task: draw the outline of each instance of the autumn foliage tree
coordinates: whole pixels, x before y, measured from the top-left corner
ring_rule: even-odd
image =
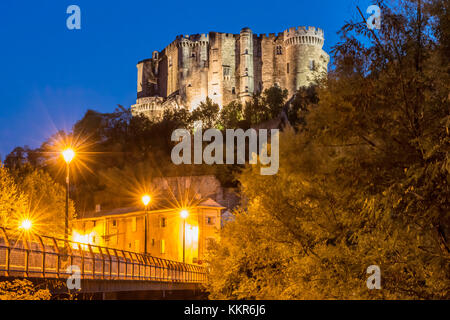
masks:
[[[261,176],[257,167],[248,167],[239,178],[246,203],[235,214],[235,220],[224,227],[220,242],[210,255],[210,280],[207,287],[214,299],[448,299],[450,287],[450,202],[449,173],[450,121],[449,102],[450,80],[447,44],[441,41],[448,38],[448,4],[443,1],[401,0],[395,10],[379,2],[383,15],[381,31],[369,31],[363,19],[346,24],[341,31],[343,41],[334,48],[335,67],[328,80],[318,88],[318,101],[309,105],[304,124],[297,131],[287,129],[280,137],[280,170],[276,176]],[[381,268],[381,290],[368,290],[366,269],[373,264]]]

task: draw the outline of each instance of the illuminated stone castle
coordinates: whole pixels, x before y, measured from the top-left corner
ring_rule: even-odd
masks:
[[[213,32],[202,34],[179,36],[168,46],[160,52],[154,51],[151,59],[143,60],[137,64],[138,73],[137,86],[137,103],[131,107],[133,115],[142,113],[154,119],[158,119],[166,108],[183,107],[192,110],[208,97],[221,107],[234,100],[247,101],[254,94],[274,86],[288,89],[290,98],[300,86],[307,86],[327,72],[329,57],[322,49],[324,42],[324,32],[314,27],[300,27],[289,29],[277,34],[267,34],[256,35],[248,28],[243,28],[239,34]]]

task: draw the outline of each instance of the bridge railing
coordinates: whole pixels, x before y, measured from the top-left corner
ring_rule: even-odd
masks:
[[[206,282],[206,271],[204,267],[197,265],[178,262],[129,251],[81,243],[28,233],[21,233],[21,237],[15,237],[9,229],[0,227],[0,276],[13,277],[30,277],[63,279],[73,275],[75,271],[79,270],[81,279],[122,280],[134,280],[168,282],[201,283]]]

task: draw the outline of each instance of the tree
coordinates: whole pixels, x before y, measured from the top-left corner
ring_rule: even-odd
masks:
[[[248,126],[261,123],[275,118],[279,116],[282,110],[285,105],[288,94],[288,92],[285,88],[284,90],[277,86],[275,86],[264,90],[262,94],[255,94],[250,101],[248,101],[245,105],[243,116],[246,121]]]
[[[5,168],[0,162],[0,226],[5,227],[16,229],[19,224],[21,216],[22,218],[28,211],[28,200],[26,196],[19,188],[16,184],[12,176],[7,168]]]
[[[219,116],[219,111],[220,109],[218,104],[213,102],[208,96],[207,99],[201,102],[197,108],[192,111],[191,118],[192,121],[203,121],[203,128],[207,129],[216,127]]]
[[[308,107],[318,104],[318,98],[317,93],[316,86],[311,86],[307,87],[301,87],[296,93],[291,100],[288,106],[287,111],[287,116],[290,123],[294,127],[296,127],[305,125],[305,119],[308,112]]]
[[[65,188],[53,180],[49,174],[42,170],[36,169],[18,177],[18,183],[19,189],[28,197],[29,216],[33,223],[34,232],[63,239],[65,228]],[[75,214],[73,201],[69,201],[69,221],[73,219]]]
[[[233,101],[224,106],[220,112],[219,122],[222,129],[234,129],[238,128],[242,126],[243,114],[243,108],[241,103],[237,101]]]
[[[51,294],[48,289],[38,289],[36,285],[35,287],[31,281],[17,279],[11,282],[7,281],[3,282],[0,282],[0,300],[51,300]]]
[[[242,211],[237,212],[235,221],[226,227],[210,261],[211,270],[208,288],[213,298],[241,298],[348,299],[448,299],[450,276],[450,190],[448,182],[450,163],[448,155],[450,133],[448,64],[443,65],[440,38],[428,33],[435,17],[421,1],[403,1],[395,13],[381,3],[383,14],[382,28],[378,34],[367,30],[364,19],[345,25],[342,30],[343,42],[335,46],[335,68],[325,86],[318,88],[318,104],[308,105],[305,121],[297,133],[287,129],[280,137],[280,170],[276,176],[260,176],[258,167],[248,167],[240,177],[244,197],[247,201]],[[368,290],[366,286],[366,268],[371,265],[381,266],[382,290]],[[369,37],[367,46],[356,39],[365,35]],[[234,272],[225,272],[226,267]]]

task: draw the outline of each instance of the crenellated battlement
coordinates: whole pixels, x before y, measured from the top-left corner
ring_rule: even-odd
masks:
[[[302,45],[302,44],[318,46],[322,48],[324,41],[324,33],[322,29],[311,26],[308,27],[301,26],[297,27],[293,27],[288,29],[284,31],[284,38],[286,46],[295,45]]]
[[[176,39],[177,43],[181,46],[187,46],[191,47],[196,46],[200,46],[207,45],[209,42],[209,35],[207,34],[196,34],[192,35],[180,35],[176,37]]]
[[[284,34],[289,37],[298,36],[311,36],[324,37],[324,33],[322,29],[311,26],[307,27],[303,26],[298,26],[300,27],[292,27],[284,31]]]

